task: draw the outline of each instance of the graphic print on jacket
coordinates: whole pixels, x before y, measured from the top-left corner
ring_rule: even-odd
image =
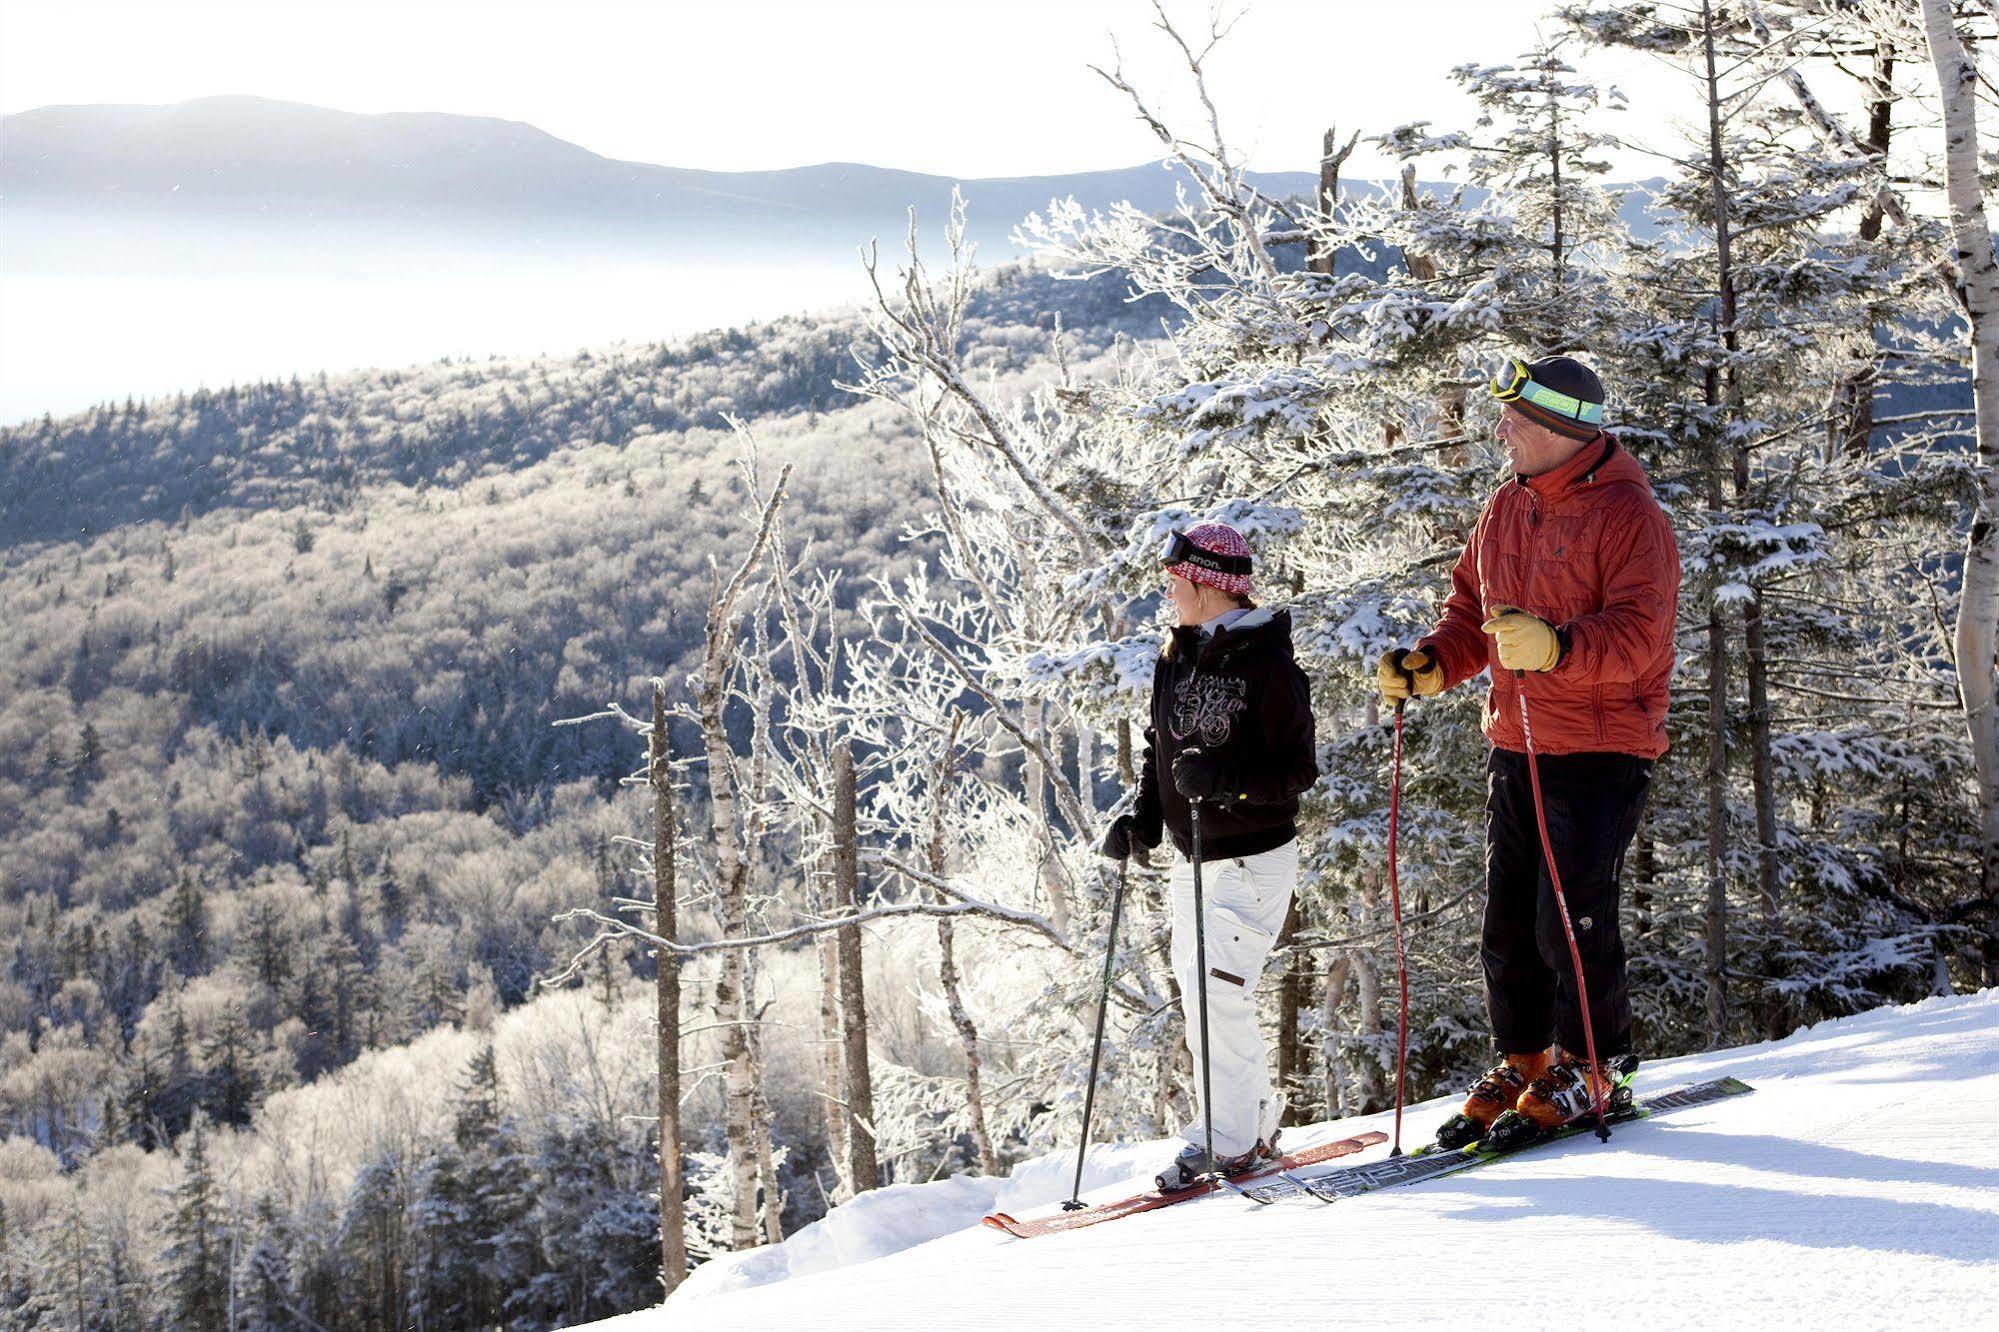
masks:
[[[1223,746],[1231,737],[1234,718],[1247,709],[1247,681],[1241,677],[1188,672],[1174,681],[1174,700],[1169,724],[1182,747],[1198,745],[1209,750]]]
[[[1199,747],[1218,760],[1222,778],[1215,795],[1203,803],[1204,856],[1217,860],[1261,854],[1295,839],[1298,796],[1318,779],[1314,724],[1307,683],[1293,656],[1289,611],[1260,607],[1206,638],[1197,627],[1175,627],[1156,662],[1136,818],[1142,838],[1154,845],[1167,830],[1183,855],[1192,854],[1189,804],[1172,785],[1172,761],[1183,749]]]

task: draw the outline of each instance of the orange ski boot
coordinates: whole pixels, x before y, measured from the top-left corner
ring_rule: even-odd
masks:
[[[1540,1077],[1535,1079],[1521,1095],[1512,1113],[1503,1116],[1489,1129],[1488,1142],[1499,1150],[1507,1150],[1582,1121],[1593,1121],[1599,1102],[1604,1106],[1607,1120],[1613,1121],[1632,1108],[1631,1080],[1639,1061],[1626,1053],[1604,1060],[1602,1069],[1593,1069],[1584,1054],[1563,1050]]]
[[[1528,1087],[1547,1072],[1552,1059],[1547,1051],[1509,1055],[1484,1074],[1469,1094],[1460,1111],[1438,1129],[1436,1141],[1441,1149],[1456,1149],[1482,1138],[1502,1113],[1515,1107]]]

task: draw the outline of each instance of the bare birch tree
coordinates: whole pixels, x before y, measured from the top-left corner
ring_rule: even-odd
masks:
[[[1994,876],[1999,874],[1999,707],[1995,707],[1995,636],[1999,636],[1999,273],[1982,185],[1975,96],[1980,73],[1960,34],[1949,0],[1922,0],[1925,34],[1938,77],[1943,113],[1947,194],[1963,303],[1970,326],[1978,491],[1965,551],[1955,639],[1959,687],[1975,765],[1981,842],[1980,896],[1989,901],[1999,895]]]

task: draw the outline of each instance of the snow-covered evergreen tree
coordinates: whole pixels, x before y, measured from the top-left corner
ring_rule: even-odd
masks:
[[[230,1277],[228,1264],[229,1224],[208,1157],[209,1128],[198,1114],[179,1146],[179,1181],[173,1192],[162,1251],[167,1301],[173,1325],[201,1332],[220,1332],[227,1327]]]

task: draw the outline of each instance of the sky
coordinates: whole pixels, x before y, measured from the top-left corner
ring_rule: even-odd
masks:
[[[0,112],[69,103],[165,103],[224,93],[262,95],[360,112],[442,111],[521,120],[609,157],[720,170],[758,170],[840,160],[967,178],[1096,170],[1157,159],[1159,149],[1122,97],[1087,67],[1114,61],[1113,33],[1133,79],[1177,125],[1196,112],[1180,62],[1143,0],[725,0],[539,0],[396,0],[258,0],[0,0]],[[1234,32],[1212,59],[1211,82],[1228,140],[1260,170],[1314,170],[1325,127],[1374,133],[1413,119],[1458,120],[1465,105],[1446,75],[1459,62],[1500,63],[1529,48],[1551,0],[1256,0],[1232,8]],[[1643,57],[1590,58],[1641,104],[1632,117],[1658,138],[1672,77]],[[1210,12],[1204,0],[1169,0],[1168,11],[1190,36],[1205,33]],[[1363,146],[1346,169],[1351,177],[1392,175],[1388,162]]]
[[[1118,61],[1160,117],[1190,136],[1205,132],[1183,60],[1141,0],[260,0],[0,0],[0,114],[59,104],[161,104],[234,93],[360,112],[440,112],[518,120],[608,157],[713,170],[764,170],[843,160],[964,179],[1106,170],[1159,161],[1162,147],[1090,65]],[[560,351],[622,338],[657,338],[847,303],[865,295],[853,256],[781,269],[759,255],[749,269],[633,268],[625,255],[609,273],[507,266],[504,282],[444,272],[413,277],[395,254],[358,253],[337,273],[302,263],[282,278],[166,267],[136,272],[89,246],[75,265],[6,261],[26,253],[17,223],[12,247],[0,245],[0,421],[187,388],[433,358]],[[1535,46],[1548,0],[1253,0],[1225,12],[1233,29],[1209,61],[1210,87],[1232,155],[1257,170],[1315,171],[1325,129],[1373,135],[1416,120],[1462,129],[1473,115],[1448,74],[1459,63],[1504,64]],[[1678,148],[1680,124],[1703,109],[1687,79],[1648,56],[1592,50],[1578,60],[1631,102],[1605,126],[1653,149]],[[1183,34],[1200,43],[1210,28],[1209,0],[1165,0]],[[1346,180],[1392,178],[1398,165],[1363,143],[1342,171]],[[1618,179],[1660,175],[1659,159],[1637,151],[1607,154]]]

